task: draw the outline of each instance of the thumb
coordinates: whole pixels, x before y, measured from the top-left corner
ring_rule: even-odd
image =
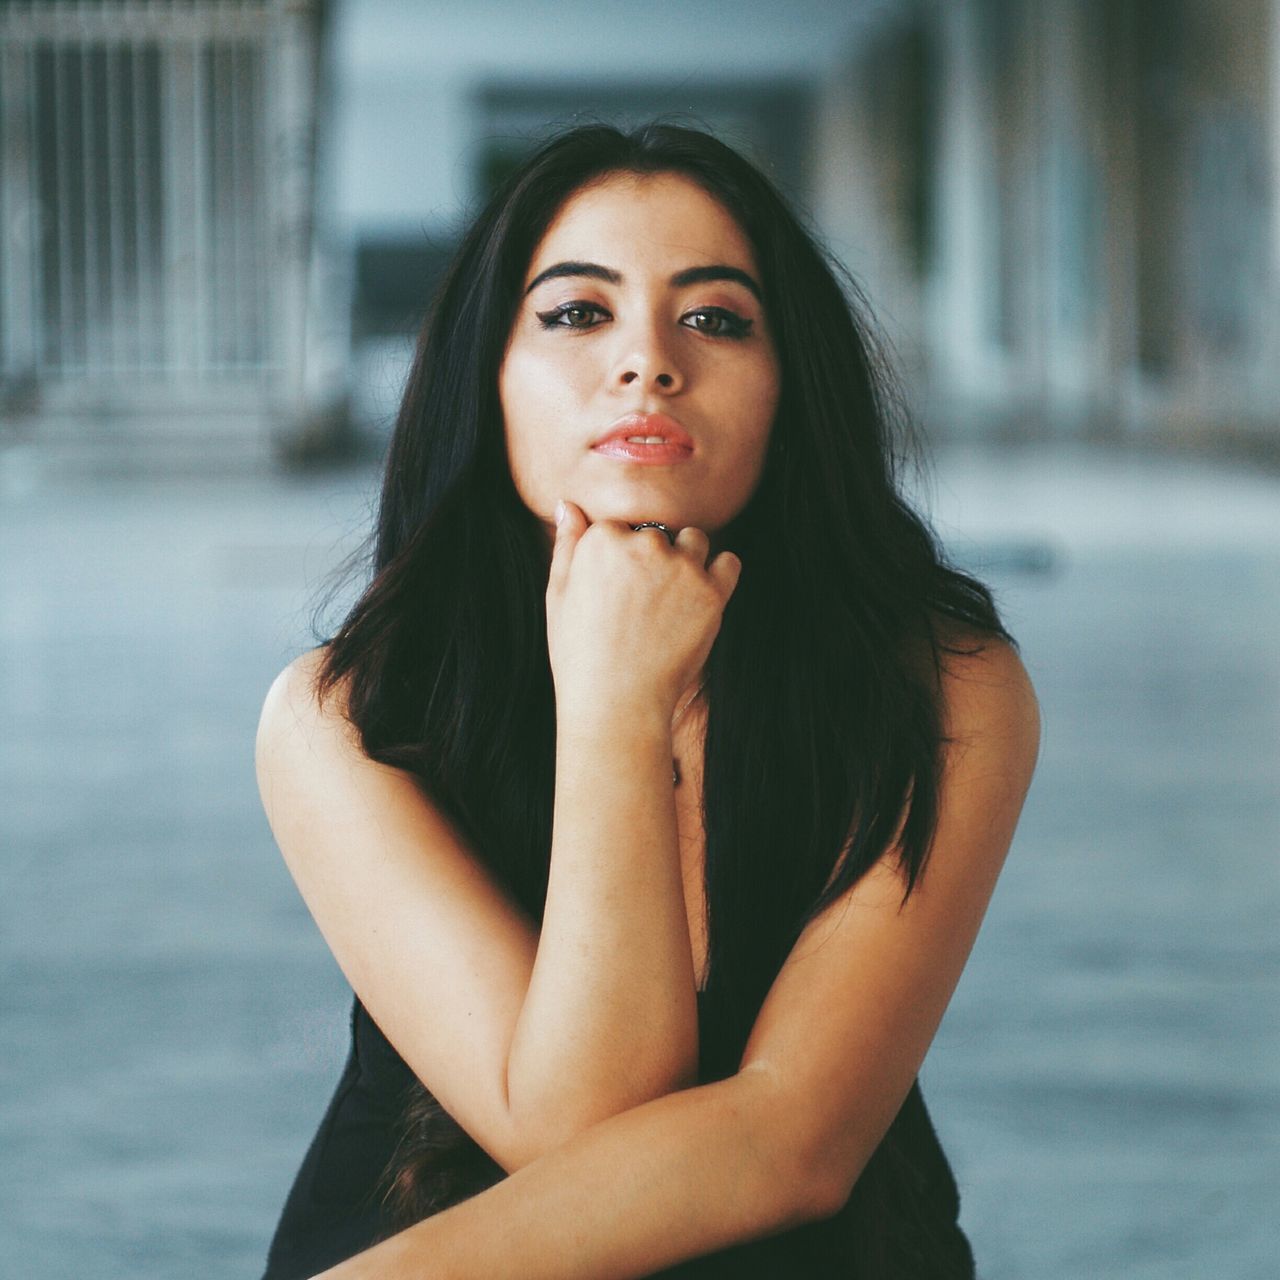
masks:
[[[588,526],[585,515],[577,505],[563,498],[557,505],[557,520],[548,587],[562,588],[578,541]]]
[[[742,561],[734,552],[722,551],[707,565],[707,572],[719,589],[725,604],[732,595],[741,576]]]

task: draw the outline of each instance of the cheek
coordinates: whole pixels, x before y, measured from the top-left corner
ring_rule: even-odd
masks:
[[[538,363],[519,351],[512,351],[504,363],[499,378],[499,391],[507,437],[509,451],[519,453],[531,438],[537,434],[540,420],[544,413],[549,387]]]
[[[549,359],[547,355],[514,348],[504,364],[499,383],[501,402],[508,421],[535,424],[558,419],[573,401],[577,378],[572,362],[561,359]]]
[[[575,425],[572,384],[562,364],[516,346],[512,347],[499,371],[498,384],[508,468],[518,493],[529,505],[545,504],[548,495],[561,489],[561,476],[573,450]]]
[[[763,450],[769,436],[776,413],[780,395],[779,380],[775,369],[770,366],[756,368],[753,376],[743,378],[740,385],[741,403],[745,421],[750,421],[753,435]]]
[[[508,466],[518,491],[525,497],[528,484],[532,442],[537,435],[538,417],[522,362],[517,358],[508,358],[502,367],[499,377],[499,393]]]

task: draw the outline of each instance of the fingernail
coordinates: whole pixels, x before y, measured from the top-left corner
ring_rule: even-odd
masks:
[[[558,527],[563,520],[566,510],[564,501],[562,499],[557,502],[555,513],[555,522]]]

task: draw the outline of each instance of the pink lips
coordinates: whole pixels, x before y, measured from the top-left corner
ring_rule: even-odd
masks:
[[[632,461],[664,464],[688,459],[693,453],[693,440],[674,419],[663,414],[633,413],[620,418],[592,444],[592,451]],[[629,436],[662,437],[662,443],[643,443],[627,440]]]

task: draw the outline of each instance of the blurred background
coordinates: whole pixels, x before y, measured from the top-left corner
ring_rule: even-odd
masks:
[[[985,928],[922,1074],[985,1280],[1048,1276],[1270,1280],[1280,1259],[1280,980],[1280,4],[1275,0],[739,0],[734,4],[386,0],[0,2],[0,847],[0,1270],[35,1277],[252,1276],[345,1057],[349,992],[286,873],[259,807],[251,757],[258,708],[274,673],[338,618],[360,583],[330,577],[367,531],[378,474],[416,331],[460,230],[494,183],[554,126],[599,119],[631,125],[658,115],[711,128],[764,166],[865,288],[934,456],[913,492],[956,559],[991,583],[1041,695],[1045,728],[1041,767]]]

